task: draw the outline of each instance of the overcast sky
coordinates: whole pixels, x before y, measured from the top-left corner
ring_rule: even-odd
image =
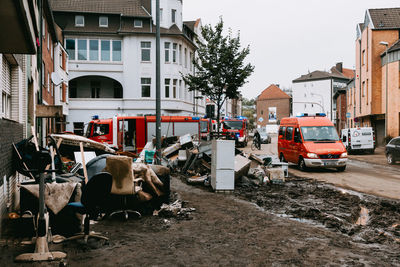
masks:
[[[356,27],[357,23],[363,22],[366,9],[373,8],[400,7],[400,0],[338,0],[332,1],[322,0],[184,0],[183,20],[193,20],[200,17],[203,24],[210,24],[215,25],[222,15],[226,28],[231,27],[234,33],[240,30],[242,45],[250,44],[251,52],[248,59],[255,67],[255,71],[241,91],[245,98],[253,98],[257,96],[272,83],[279,84],[283,87],[291,87],[291,81],[303,74],[316,70],[328,70],[338,62],[343,62],[344,67],[354,68],[355,60],[355,49]]]

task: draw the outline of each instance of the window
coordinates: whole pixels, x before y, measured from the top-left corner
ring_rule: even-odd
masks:
[[[51,42],[50,44],[50,50],[51,58],[53,58],[53,46]]]
[[[263,110],[261,110],[261,115],[263,115]]]
[[[160,8],[160,20],[162,23],[163,19],[163,10],[164,9]]]
[[[119,40],[113,40],[112,43],[112,60],[115,61],[121,61],[121,41]]]
[[[3,92],[2,95],[2,114],[3,114],[5,118],[10,118],[11,114],[11,108],[10,101],[11,103],[10,96],[10,95],[5,92]]]
[[[49,51],[50,47],[50,35],[51,34],[47,33],[47,39],[46,37],[47,41],[47,48]]]
[[[364,98],[365,94],[365,82],[366,81],[362,82],[362,95]]]
[[[297,143],[301,142],[301,137],[299,128],[295,128],[294,139],[295,142]]]
[[[100,16],[99,19],[99,27],[108,27],[108,17],[104,16]]]
[[[279,131],[279,135],[281,138],[282,140],[284,138],[286,127],[280,127]]]
[[[142,97],[150,97],[151,95],[151,78],[141,78],[142,95]]]
[[[75,18],[75,26],[78,27],[84,27],[84,16],[78,15],[76,15]]]
[[[179,80],[179,98],[182,98],[183,96],[182,84],[182,80]]]
[[[173,98],[177,98],[177,79],[174,79],[173,82]]]
[[[78,39],[78,60],[87,60],[87,40]]]
[[[186,69],[187,67],[187,48],[185,48],[184,51],[184,65]]]
[[[169,98],[170,96],[170,79],[165,79],[165,98]]]
[[[59,56],[59,67],[64,69],[63,55],[63,51],[61,50],[60,49]]]
[[[94,127],[93,132],[93,136],[95,136],[108,135],[109,133],[109,125],[107,124],[95,124]]]
[[[170,44],[169,42],[165,42],[165,62],[168,63],[170,62]]]
[[[67,52],[69,55],[69,59],[71,60],[75,60],[75,39],[66,39],[66,48]]]
[[[48,71],[47,76],[47,84],[46,82],[47,87],[47,91],[50,92],[50,75]]]
[[[369,98],[368,85],[368,78],[366,81],[366,102],[367,106],[369,102]]]
[[[288,127],[286,131],[286,135],[285,136],[286,140],[292,140],[293,134],[293,127]]]
[[[190,52],[190,59],[189,57],[190,61],[189,63],[190,69],[191,72],[193,69],[193,63],[192,65],[193,58],[193,54],[194,53]]]
[[[101,60],[104,61],[110,61],[110,40],[101,40]]]
[[[91,81],[90,86],[91,84],[91,98],[100,98],[100,82],[96,81]]]
[[[182,45],[179,45],[179,64],[182,65]]]
[[[177,63],[177,45],[175,42],[173,45],[173,57],[172,59],[173,63]]]
[[[365,50],[363,50],[362,53],[362,65],[365,65]]]
[[[176,10],[174,9],[173,8],[171,12],[172,18],[171,19],[172,23],[176,23]]]
[[[99,41],[97,40],[89,40],[89,60],[98,61],[99,57]]]
[[[141,60],[144,62],[149,62],[151,57],[151,42],[141,42]]]
[[[143,26],[143,21],[139,19],[135,19],[134,22],[134,27],[137,28],[142,28]]]

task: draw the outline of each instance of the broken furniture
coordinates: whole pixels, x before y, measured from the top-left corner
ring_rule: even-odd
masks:
[[[97,218],[108,196],[111,192],[112,182],[112,175],[106,172],[102,172],[93,176],[84,187],[82,191],[81,201],[69,203],[68,206],[72,208],[77,212],[83,215],[86,215],[84,221],[84,229],[83,233],[78,234],[68,238],[63,241],[75,240],[83,238],[85,243],[87,242],[90,237],[98,239],[102,239],[108,241],[108,238],[97,234],[90,232],[90,220]]]
[[[45,187],[45,183],[44,172],[53,172],[57,170],[46,170],[46,168],[52,160],[49,151],[40,151],[38,146],[36,137],[34,127],[32,127],[33,136],[35,144],[36,151],[33,155],[32,159],[35,164],[37,168],[36,170],[27,170],[28,172],[35,173],[39,175],[39,215],[37,225],[37,235],[35,247],[35,251],[32,253],[25,253],[20,255],[15,258],[16,261],[42,261],[59,260],[65,258],[66,254],[58,251],[52,252],[49,251],[47,234],[48,234],[49,217],[45,207],[45,197],[44,193]]]
[[[120,209],[114,211],[110,214],[110,218],[111,217],[118,214],[124,214],[126,221],[129,217],[129,214],[135,214],[140,219],[141,215],[139,211],[129,209],[127,204],[129,196],[134,196],[140,189],[135,187],[137,186],[134,184],[140,182],[140,180],[135,180],[133,176],[133,163],[131,158],[124,156],[109,156],[106,160],[106,166],[105,171],[110,173],[112,176],[112,181],[111,196],[118,196],[122,202],[119,206]]]

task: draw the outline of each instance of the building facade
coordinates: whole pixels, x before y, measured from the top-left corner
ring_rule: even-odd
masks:
[[[15,209],[18,205],[17,193],[18,189],[17,184],[22,177],[16,173],[14,166],[13,149],[12,144],[17,143],[27,136],[28,132],[27,121],[28,123],[28,109],[26,104],[28,96],[28,74],[30,70],[31,63],[29,54],[33,54],[37,53],[36,40],[39,31],[38,26],[39,19],[38,15],[38,8],[35,1],[18,1],[6,0],[1,2],[0,15],[0,58],[0,220],[0,235],[1,237],[3,219],[8,217],[7,214]]]
[[[270,124],[279,124],[280,120],[285,117],[289,117],[291,114],[291,97],[282,90],[276,85],[271,85],[263,91],[256,99],[256,110],[257,118],[256,122],[258,127],[263,127]]]
[[[67,117],[67,131],[81,129],[95,114],[101,118],[108,118],[118,115],[138,115],[155,114],[156,61],[155,18],[155,0],[141,0],[131,1],[123,0],[106,2],[104,6],[100,6],[94,0],[84,1],[64,1],[53,1],[55,20],[62,29],[65,36],[66,47],[69,57],[69,113]],[[189,91],[182,78],[183,75],[194,71],[193,59],[196,51],[195,35],[201,25],[199,20],[194,22],[183,22],[182,17],[182,0],[160,0],[161,24],[161,81],[162,115],[205,115],[205,100],[197,92]]]
[[[377,144],[384,144],[385,136],[399,136],[399,114],[397,109],[399,99],[395,97],[397,91],[390,89],[396,86],[398,91],[396,78],[398,75],[394,61],[389,63],[390,69],[388,79],[393,84],[388,86],[388,95],[392,94],[393,98],[387,98],[392,105],[386,105],[386,63],[382,61],[382,57],[387,47],[389,48],[395,44],[399,39],[400,19],[400,8],[387,8],[383,9],[368,9],[365,13],[364,22],[357,25],[356,30],[356,41],[355,45],[356,53],[356,69],[355,86],[348,97],[352,98],[351,106],[348,107],[352,116],[349,120],[348,125],[352,120],[354,125],[359,126],[369,126],[374,128]],[[387,128],[385,130],[385,122],[386,112],[388,115]],[[395,51],[390,54],[393,56]]]
[[[336,93],[345,89],[348,81],[352,78],[349,74],[353,72],[349,69],[342,68],[342,63],[338,63],[335,67],[332,68],[330,72],[322,71],[315,71],[301,76],[293,81],[293,90],[292,94],[293,104],[293,114],[304,113],[325,113],[336,125],[336,119],[337,105],[336,100],[334,97]]]

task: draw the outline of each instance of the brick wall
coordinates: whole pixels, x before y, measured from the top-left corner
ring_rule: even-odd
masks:
[[[268,117],[269,107],[276,107],[277,113],[277,119],[279,122],[282,118],[291,116],[290,115],[291,110],[290,105],[290,99],[286,98],[282,99],[273,99],[257,100],[256,104],[257,114],[257,118],[263,117],[263,122],[261,122],[261,124],[258,120],[256,125],[265,126],[272,123],[268,123]]]
[[[16,173],[13,166],[13,153],[12,142],[17,143],[23,139],[23,125],[16,122],[4,119],[0,119],[0,214],[1,218],[0,231],[1,236],[1,226],[3,223],[3,217],[8,213],[7,207],[9,203],[11,209],[15,208],[16,203],[15,198],[15,194],[17,191],[17,178],[19,177]]]

